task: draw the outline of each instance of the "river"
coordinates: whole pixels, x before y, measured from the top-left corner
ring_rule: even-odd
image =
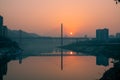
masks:
[[[109,68],[113,67],[113,64],[111,62],[112,59],[109,59],[101,55],[97,56],[87,55],[82,54],[84,53],[77,53],[70,51],[64,51],[64,54],[68,54],[68,56],[64,56],[63,59],[63,70],[61,70],[61,57],[59,56],[41,56],[38,54],[46,54],[44,53],[51,54],[60,54],[60,50],[58,50],[54,49],[56,44],[52,45],[52,48],[50,45],[53,43],[51,42],[55,43],[56,42],[46,41],[44,39],[44,43],[40,42],[38,40],[33,42],[29,41],[33,44],[27,44],[30,42],[26,41],[28,42],[20,47],[23,47],[24,49],[24,53],[19,57],[15,59],[13,59],[9,61],[0,61],[0,80],[97,80],[101,78],[104,72],[108,70]],[[71,56],[74,54],[79,54],[75,56]],[[46,43],[48,44],[43,44]]]
[[[3,80],[96,80],[100,78],[105,71],[112,67],[112,64],[109,62],[110,63],[109,66],[97,65],[96,62],[96,57],[94,56],[66,56],[64,57],[63,66],[64,66],[63,70],[61,70],[60,65],[60,56],[31,56],[26,58],[25,57],[22,61],[22,64],[19,64],[19,60],[14,60],[7,63],[7,74],[5,75]]]

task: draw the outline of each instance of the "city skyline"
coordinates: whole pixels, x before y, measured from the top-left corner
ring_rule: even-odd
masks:
[[[59,36],[60,34],[60,24],[63,23],[64,25],[64,35],[67,36],[71,36],[70,34],[72,33],[72,36],[83,36],[86,35],[91,36],[95,36],[95,30],[101,28],[109,28],[110,32],[110,34],[114,34],[118,32],[119,32],[120,26],[119,22],[120,16],[120,4],[116,5],[114,1],[113,0],[99,1],[101,0],[89,1],[85,0],[81,1],[77,0],[68,0],[70,1],[58,0],[54,1],[54,0],[31,0],[25,0],[27,1],[22,0],[18,1],[19,0],[10,0],[12,1],[6,0],[1,0],[0,3],[0,16],[1,14],[4,18],[4,25],[6,25],[11,29],[17,29],[17,30],[21,29],[28,32],[35,33],[40,35],[49,36]]]

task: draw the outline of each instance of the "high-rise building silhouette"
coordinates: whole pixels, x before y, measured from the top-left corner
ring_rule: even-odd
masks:
[[[116,33],[116,38],[120,38],[120,33]]]
[[[3,18],[0,14],[0,27],[3,26]]]
[[[109,30],[106,28],[102,29],[97,29],[96,32],[96,38],[97,40],[101,40],[105,41],[109,39]]]
[[[3,22],[3,18],[4,17],[0,16],[0,36],[2,36],[2,30]]]
[[[3,23],[3,18],[4,17],[0,16],[0,37],[7,37],[7,29],[8,31],[7,26],[4,26]]]

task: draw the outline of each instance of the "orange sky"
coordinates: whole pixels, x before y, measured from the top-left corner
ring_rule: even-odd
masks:
[[[4,15],[4,24],[8,26],[11,29],[20,29],[24,30],[28,32],[36,33],[41,35],[52,36],[59,36],[60,34],[60,24],[63,23],[64,25],[64,34],[65,36],[69,36],[70,34],[68,33],[73,32],[73,36],[83,36],[87,34],[89,36],[94,36],[95,34],[95,30],[98,28],[102,28],[106,27],[110,29],[110,33],[113,34],[117,33],[115,32],[120,32],[120,4],[116,5],[114,0],[0,0],[0,13],[3,17]]]

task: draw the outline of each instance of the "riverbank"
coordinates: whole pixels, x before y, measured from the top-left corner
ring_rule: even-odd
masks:
[[[108,70],[106,71],[105,72],[101,78],[98,80],[120,80],[120,42],[119,40],[117,41],[110,41],[106,42],[102,41],[82,41],[78,42],[63,46],[61,48],[73,51],[78,53],[81,52],[85,54],[93,55],[94,56],[101,55],[101,54],[108,58],[112,58],[116,61],[112,63],[114,64],[114,66]]]
[[[102,54],[108,57],[115,58],[119,58],[120,56],[120,41],[111,41],[107,42],[101,41],[96,41],[91,40],[87,41],[81,41],[69,44],[61,47],[61,48],[73,51],[78,53],[81,52],[85,54],[93,55],[97,56],[96,55]]]
[[[106,71],[105,72],[101,78],[99,79],[102,80],[120,80],[120,61],[119,61],[115,63],[114,62],[114,66],[108,70]]]
[[[8,38],[2,37],[0,37],[0,56],[3,55],[15,55],[20,49],[21,51],[21,49],[17,43]]]

